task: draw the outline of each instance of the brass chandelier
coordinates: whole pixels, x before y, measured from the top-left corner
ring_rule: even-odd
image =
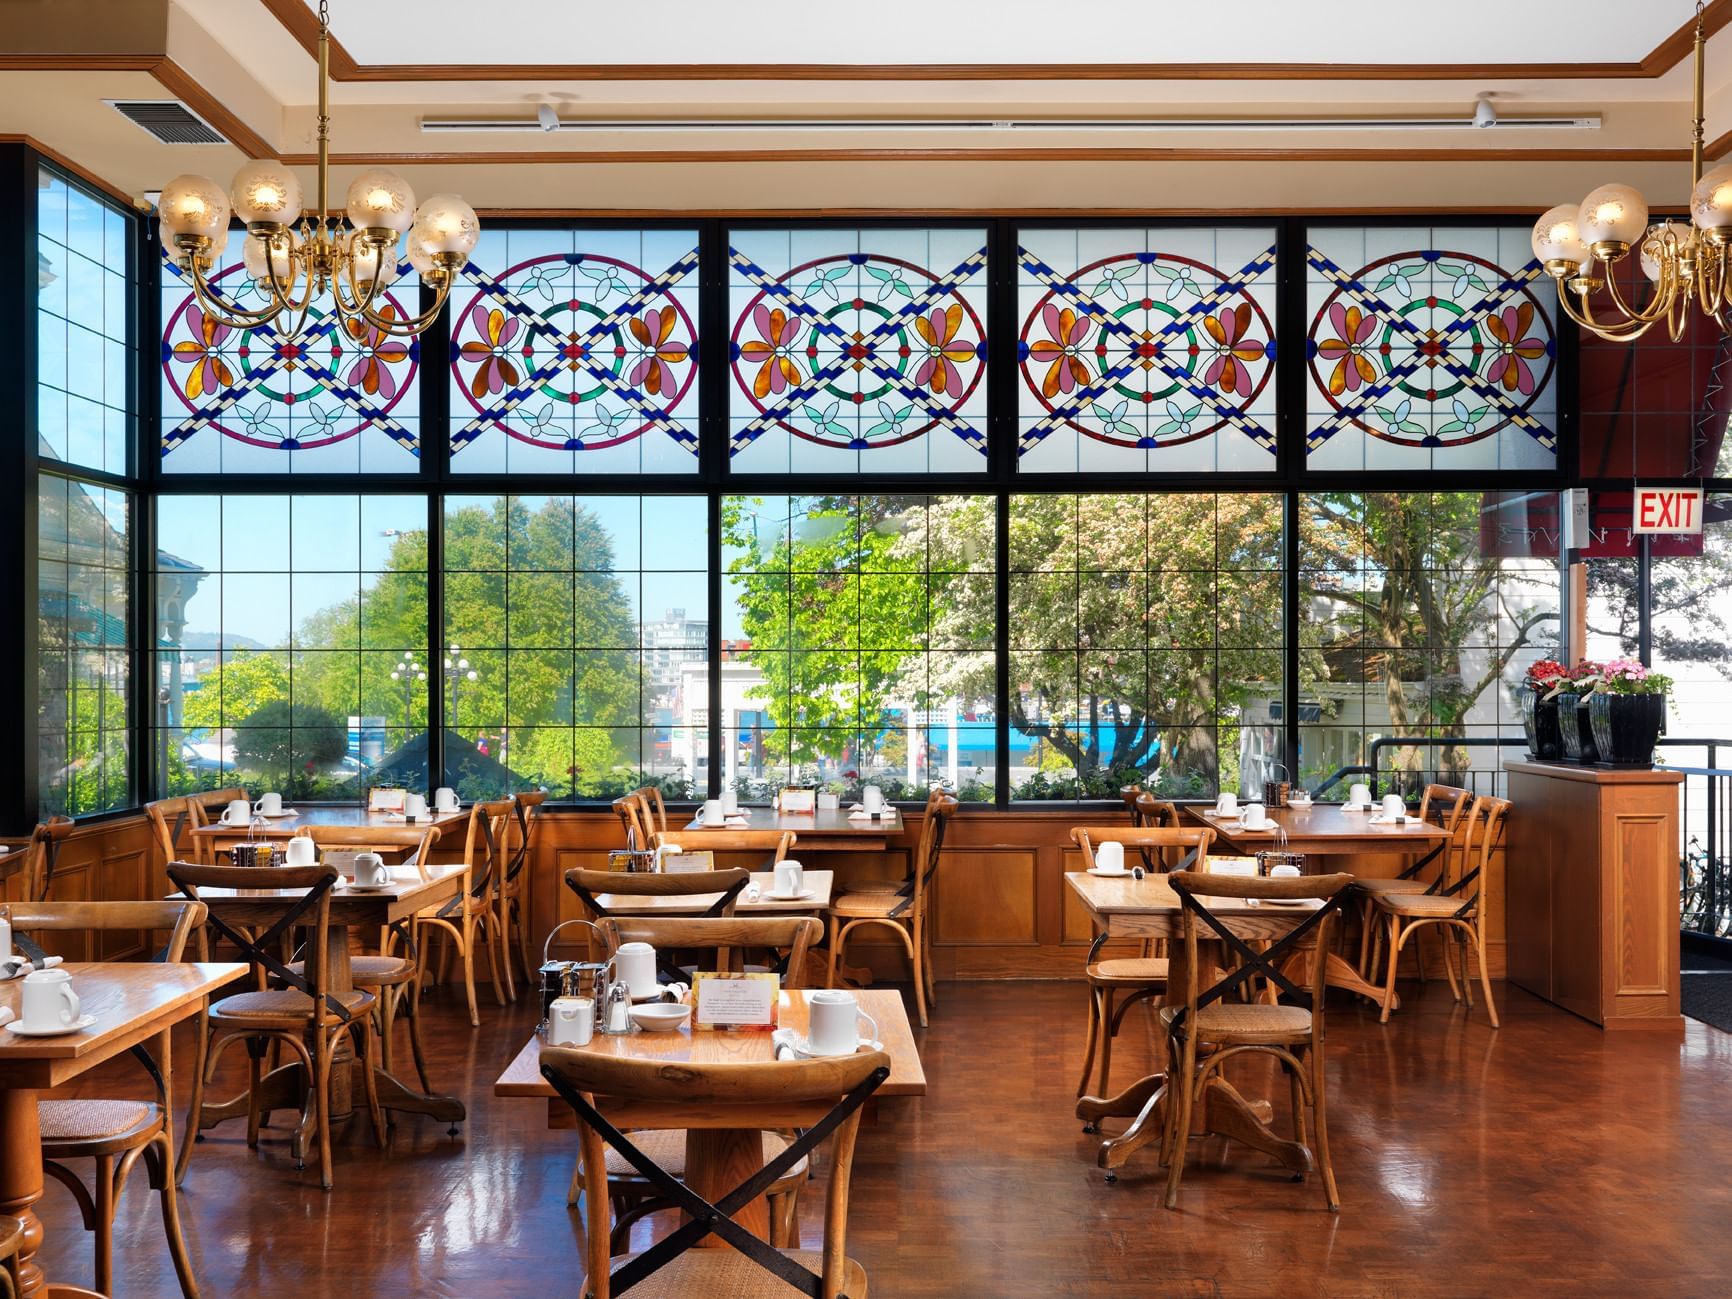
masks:
[[[301,182],[289,168],[273,159],[250,162],[237,172],[227,195],[209,178],[182,174],[163,188],[158,203],[162,245],[190,281],[198,304],[210,318],[239,331],[269,328],[291,340],[300,334],[314,301],[329,291],[336,312],[352,331],[371,329],[388,336],[407,337],[421,333],[438,315],[479,236],[479,221],[472,207],[457,195],[435,195],[416,206],[412,189],[388,170],[368,170],[354,180],[346,194],[347,231],[329,211],[328,2],[319,0],[318,181],[315,213],[304,216]],[[242,264],[265,303],[250,310],[222,297],[210,280],[227,243],[231,213],[246,225]],[[422,315],[404,319],[385,299],[385,291],[398,275],[399,242],[407,234],[406,257],[436,299]]]
[[[1533,227],[1532,248],[1548,273],[1557,281],[1561,307],[1578,325],[1609,341],[1631,341],[1664,319],[1673,342],[1683,338],[1692,300],[1724,330],[1732,326],[1732,292],[1728,283],[1732,249],[1732,165],[1721,166],[1703,175],[1705,38],[1702,0],[1697,0],[1695,25],[1691,224],[1668,221],[1649,226],[1647,201],[1635,187],[1616,182],[1595,189],[1578,205],[1563,204],[1546,212]],[[1615,267],[1633,251],[1654,291],[1646,306],[1633,306],[1619,286]],[[1608,320],[1597,316],[1590,298],[1604,288],[1617,314]]]

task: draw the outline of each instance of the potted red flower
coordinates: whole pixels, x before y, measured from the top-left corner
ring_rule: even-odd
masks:
[[[1530,666],[1514,695],[1520,709],[1530,757],[1537,760],[1558,760],[1563,756],[1558,704],[1551,695],[1558,682],[1568,680],[1569,669],[1555,659],[1541,659]]]
[[[1600,760],[1588,711],[1588,698],[1602,685],[1603,665],[1583,659],[1553,686],[1550,696],[1556,700],[1559,711],[1559,722],[1565,760],[1591,765]]]

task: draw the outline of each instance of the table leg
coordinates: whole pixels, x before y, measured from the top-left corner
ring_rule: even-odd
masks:
[[[24,1089],[0,1089],[0,1213],[20,1220],[24,1226],[24,1237],[17,1259],[23,1297],[38,1296],[45,1288],[45,1278],[33,1258],[41,1248],[45,1229],[31,1208],[44,1192],[36,1091]]]
[[[1231,1138],[1271,1156],[1284,1166],[1300,1174],[1314,1171],[1310,1151],[1302,1144],[1277,1136],[1268,1125],[1272,1116],[1272,1107],[1266,1102],[1250,1102],[1223,1078],[1215,1077],[1210,1080],[1203,1099],[1204,1127],[1207,1132]]]
[[[757,1129],[688,1129],[686,1136],[687,1160],[687,1186],[713,1204],[763,1168],[763,1134]],[[763,1240],[769,1239],[769,1216],[766,1196],[760,1196],[733,1215],[733,1220]],[[732,1248],[712,1234],[701,1241],[701,1247]]]
[[[1328,987],[1339,988],[1366,998],[1381,1007],[1383,990],[1367,981],[1347,960],[1334,951],[1326,953],[1325,982]],[[1282,972],[1290,980],[1302,988],[1309,988],[1311,978],[1311,951],[1306,950],[1294,954],[1283,967]]]
[[[462,1101],[453,1097],[424,1094],[411,1088],[381,1068],[375,1068],[375,1081],[381,1106],[384,1110],[425,1115],[449,1123],[466,1121],[466,1108]]]

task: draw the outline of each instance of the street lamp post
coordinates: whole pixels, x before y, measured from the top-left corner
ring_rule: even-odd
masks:
[[[402,681],[405,694],[404,726],[406,731],[412,724],[412,694],[415,682],[426,683],[427,675],[425,667],[417,662],[413,654],[406,654],[393,669],[390,675],[393,681]]]
[[[478,680],[479,673],[471,667],[469,661],[461,655],[459,646],[453,643],[443,661],[446,674],[451,683],[452,695],[451,701],[450,726],[455,729],[459,721],[458,706],[461,681],[467,680],[472,682]]]

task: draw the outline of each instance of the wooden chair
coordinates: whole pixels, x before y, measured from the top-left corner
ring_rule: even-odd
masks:
[[[56,814],[36,825],[31,835],[26,862],[23,872],[26,898],[33,901],[46,901],[51,893],[60,848],[77,827],[71,818]]]
[[[1386,926],[1387,961],[1380,1021],[1386,1023],[1395,1000],[1395,982],[1401,949],[1409,939],[1427,927],[1438,926],[1445,933],[1444,954],[1445,970],[1455,999],[1473,1007],[1472,979],[1464,958],[1459,983],[1448,938],[1454,937],[1473,950],[1492,1028],[1500,1027],[1490,984],[1486,956],[1481,884],[1512,804],[1506,800],[1481,794],[1475,798],[1468,814],[1461,853],[1450,858],[1457,866],[1436,893],[1373,894],[1379,923]]]
[[[280,979],[287,987],[237,994],[214,1003],[203,1018],[201,1041],[201,1069],[196,1073],[185,1138],[189,1146],[200,1130],[204,1086],[214,1074],[222,1052],[237,1039],[247,1041],[249,1058],[248,1145],[256,1148],[260,1124],[259,1087],[267,1043],[281,1043],[298,1058],[307,1072],[311,1127],[317,1134],[322,1187],[333,1186],[329,1114],[331,1061],[338,1038],[356,1029],[357,1069],[364,1081],[367,1101],[377,1134],[386,1131],[377,1095],[368,1021],[377,999],[357,988],[339,997],[327,986],[330,893],[340,876],[333,866],[271,868],[269,884],[278,889],[303,891],[297,899],[262,899],[244,921],[265,927],[255,940],[215,913],[208,918],[213,929],[237,946],[254,968]],[[170,880],[195,901],[200,888],[259,889],[260,869],[175,862],[169,865]],[[275,942],[298,926],[307,930],[303,970],[294,973],[275,953]],[[308,1132],[304,1123],[296,1132],[293,1148],[299,1169],[304,1167]]]
[[[625,942],[646,941],[660,952],[673,949],[716,949],[716,969],[734,969],[742,952],[755,949],[788,949],[789,955],[782,988],[799,989],[808,950],[823,937],[823,923],[811,917],[693,918],[612,917],[600,923],[613,951]],[[651,1183],[615,1152],[609,1152],[607,1196],[614,1215],[612,1250],[618,1254],[628,1245],[631,1224],[651,1213],[676,1207],[666,1196],[657,1195]],[[772,1245],[789,1248],[798,1244],[798,1193],[809,1172],[803,1159],[768,1190]],[[632,1141],[669,1176],[683,1180],[685,1169],[685,1133],[677,1129],[632,1132]],[[767,1163],[787,1147],[790,1139],[772,1132],[764,1132],[763,1158]],[[568,1206],[577,1206],[584,1186],[581,1158],[574,1170],[568,1194]]]
[[[655,846],[676,846],[685,851],[711,851],[716,853],[771,852],[771,857],[756,869],[772,870],[775,864],[784,860],[797,841],[797,834],[793,831],[741,829],[715,829],[687,831],[657,831],[649,842]]]
[[[215,822],[221,816],[229,802],[250,797],[244,788],[236,786],[213,791],[196,792],[186,796],[186,809],[194,829],[207,826]],[[194,839],[195,862],[214,865],[215,854],[207,839]]]
[[[1160,800],[1137,784],[1124,787],[1121,791],[1121,797],[1126,805],[1131,825],[1137,828],[1178,827],[1182,821],[1175,805],[1169,801]]]
[[[154,840],[164,865],[181,857],[181,853],[177,845],[181,835],[191,822],[188,801],[184,796],[148,801],[143,807],[151,826]]]
[[[503,952],[494,899],[494,881],[503,870],[505,825],[512,809],[509,799],[473,804],[468,822],[463,856],[464,882],[462,892],[442,905],[423,911],[415,920],[416,939],[422,954],[420,977],[423,982],[431,962],[425,930],[443,937],[450,946],[441,959],[441,982],[452,948],[461,957],[471,1026],[480,1027],[474,972],[476,943],[486,939],[494,993],[499,1006],[507,1005],[507,993],[515,1001],[515,991]]]
[[[1088,1093],[1098,1049],[1101,1069],[1095,1095],[1105,1095],[1110,1071],[1112,1045],[1131,1006],[1140,1001],[1164,995],[1168,987],[1169,960],[1146,948],[1138,957],[1100,959],[1106,937],[1104,933],[1095,938],[1084,964],[1089,996],[1089,1014],[1084,1067],[1076,1092],[1078,1098]],[[1109,841],[1142,851],[1145,861],[1157,862],[1156,870],[1204,860],[1215,835],[1211,828],[1178,828],[1164,825],[1147,827],[1074,827],[1070,837],[1080,847],[1085,869],[1095,868],[1095,846]]]
[[[565,872],[564,878],[567,885],[583,904],[588,917],[599,921],[609,918],[609,913],[596,901],[599,894],[648,898],[683,898],[714,894],[721,894],[704,912],[704,918],[731,917],[740,894],[750,882],[750,871],[733,869],[674,874],[611,872],[573,868]]]
[[[670,828],[666,804],[660,788],[654,785],[646,785],[635,791],[632,796],[637,800],[644,830],[648,836],[669,832]]]
[[[829,912],[828,953],[828,986],[834,987],[848,936],[863,925],[887,928],[898,936],[910,958],[919,1020],[923,1028],[928,1025],[927,1003],[937,1004],[932,964],[929,899],[940,861],[946,824],[959,805],[955,798],[941,792],[929,800],[918,845],[907,880],[894,892],[845,892],[833,900]]]
[[[547,795],[545,791],[518,791],[511,799],[514,846],[509,854],[508,863],[500,879],[497,897],[499,934],[505,949],[501,959],[517,958],[526,989],[534,985],[530,974],[539,967],[539,958],[531,951],[528,915],[534,849]]]
[[[95,1241],[95,1290],[109,1294],[113,1281],[112,1236],[117,1202],[127,1179],[140,1159],[145,1162],[151,1188],[158,1191],[167,1243],[184,1297],[196,1299],[199,1293],[181,1230],[175,1173],[176,1151],[172,1127],[171,1034],[166,1030],[156,1036],[154,1057],[142,1042],[131,1050],[155,1084],[155,1100],[49,1099],[37,1101],[44,1171],[70,1190]],[[12,906],[12,921],[19,933],[78,930],[167,930],[168,942],[155,959],[169,964],[182,960],[188,938],[204,924],[206,909],[203,903],[169,901],[23,902]],[[96,1164],[93,1192],[65,1161],[89,1158]]]
[[[621,823],[624,834],[624,844],[627,849],[644,850],[651,842],[651,837],[644,825],[644,813],[635,792],[613,800],[611,806],[612,810]]]
[[[799,1293],[829,1299],[867,1295],[867,1274],[845,1253],[851,1173],[862,1105],[889,1075],[890,1058],[881,1051],[834,1059],[753,1063],[671,1063],[548,1046],[541,1051],[542,1073],[577,1115],[584,1180],[592,1186],[607,1182],[609,1147],[694,1220],[643,1253],[613,1258],[609,1215],[593,1210],[585,1216],[585,1299],[608,1299],[627,1292],[645,1299],[704,1296],[708,1299],[779,1299]],[[769,1106],[810,1115],[809,1126],[759,1171],[713,1204],[665,1172],[596,1108],[624,1102],[652,1126],[659,1113],[687,1129],[750,1127],[752,1112]],[[815,1252],[774,1248],[732,1220],[731,1215],[765,1192],[832,1135],[823,1250]],[[734,1248],[691,1248],[712,1234]]]
[[[1165,1207],[1175,1208],[1189,1141],[1193,1109],[1213,1085],[1226,1086],[1221,1071],[1228,1060],[1251,1053],[1275,1057],[1289,1076],[1295,1140],[1312,1150],[1331,1212],[1340,1207],[1328,1144],[1324,1055],[1325,959],[1330,928],[1354,881],[1349,874],[1276,878],[1230,876],[1183,871],[1167,877],[1182,904],[1184,1003],[1163,1008],[1160,1016],[1167,1031],[1170,1067],[1165,1106],[1164,1144],[1169,1168]],[[1258,952],[1227,927],[1198,898],[1317,899],[1324,904]],[[1237,969],[1207,988],[1200,988],[1199,940],[1218,940],[1241,962]],[[1225,998],[1260,975],[1287,993],[1296,1004],[1230,1001]],[[1314,947],[1309,990],[1297,988],[1280,971],[1290,954]],[[1306,1110],[1310,1110],[1313,1140],[1307,1143]]]
[[[10,1217],[0,1217],[0,1299],[19,1299],[22,1283],[18,1273],[17,1256],[24,1243],[25,1227],[20,1220]]]
[[[892,894],[903,894],[908,888],[911,874],[907,874],[902,878],[850,879],[846,891],[854,895],[875,893]],[[934,786],[930,789],[921,813],[922,817],[929,815],[935,802],[942,800],[948,795],[942,786]]]
[[[1382,926],[1375,922],[1373,898],[1378,895],[1433,892],[1450,873],[1453,857],[1460,853],[1467,822],[1464,815],[1471,803],[1473,791],[1432,782],[1425,787],[1418,815],[1420,819],[1438,824],[1451,835],[1449,840],[1414,862],[1393,878],[1356,878],[1359,902],[1360,936],[1359,970],[1364,977],[1373,978],[1380,963]],[[1427,866],[1441,859],[1432,879],[1421,878]],[[1419,962],[1423,979],[1423,958]]]

